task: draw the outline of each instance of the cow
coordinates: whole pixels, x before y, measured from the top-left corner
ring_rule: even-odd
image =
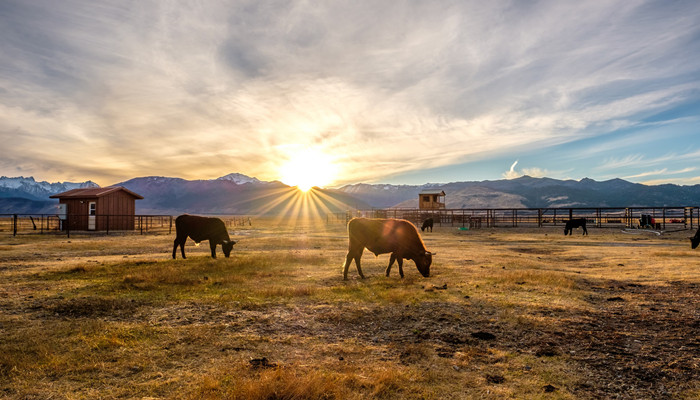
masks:
[[[183,260],[186,258],[185,253],[184,246],[188,236],[197,244],[205,240],[209,240],[212,258],[216,258],[216,245],[221,244],[225,257],[229,257],[231,250],[236,242],[231,240],[224,223],[220,218],[195,216],[185,214],[177,217],[175,221],[176,229],[176,235],[172,255],[175,260],[177,247],[180,246]]]
[[[696,249],[700,243],[700,227],[696,232],[694,236],[689,238],[691,242],[691,247],[692,249]]]
[[[417,229],[411,222],[400,219],[381,219],[353,218],[348,223],[349,248],[343,268],[343,279],[347,280],[349,266],[354,258],[359,276],[364,279],[360,260],[364,250],[366,248],[377,256],[380,254],[391,253],[389,264],[385,271],[387,278],[395,260],[398,264],[400,277],[404,278],[403,267],[403,259],[413,260],[420,274],[425,277],[429,277],[433,253],[427,251]]]
[[[423,223],[421,227],[421,231],[426,231],[424,230],[429,229],[431,233],[433,230],[433,226],[434,222],[432,217],[430,217],[423,221]]]
[[[568,235],[572,235],[573,228],[574,229],[580,227],[583,229],[583,235],[587,235],[588,234],[586,226],[586,219],[584,218],[579,218],[577,219],[573,219],[566,221],[566,223],[564,231],[565,237],[568,233]]]

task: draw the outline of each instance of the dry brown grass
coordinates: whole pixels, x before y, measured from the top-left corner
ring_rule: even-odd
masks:
[[[689,250],[685,231],[658,236],[627,235],[618,231],[590,229],[590,237],[564,237],[558,229],[489,229],[465,231],[444,227],[423,235],[427,247],[437,253],[430,278],[421,278],[411,261],[406,266],[406,279],[382,276],[389,258],[365,253],[362,266],[369,279],[358,279],[353,266],[350,280],[344,283],[340,270],[348,243],[343,226],[297,222],[293,225],[266,224],[238,229],[232,258],[210,259],[208,246],[187,245],[188,260],[170,260],[173,236],[44,236],[0,237],[0,398],[332,399],[555,398],[699,398],[700,329],[697,303],[700,299],[699,252]]]

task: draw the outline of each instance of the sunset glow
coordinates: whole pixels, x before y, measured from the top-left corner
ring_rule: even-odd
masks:
[[[300,190],[304,192],[308,191],[313,187],[322,187],[332,183],[337,177],[338,169],[329,156],[318,150],[306,150],[294,155],[284,164],[280,167],[280,180],[284,183],[291,186],[295,186]]]
[[[124,2],[54,1],[0,1],[0,26],[4,27],[0,50],[0,176],[32,176],[42,181],[91,181],[105,187],[144,175],[199,180],[239,173],[266,181],[279,180],[307,191],[310,187],[359,183],[414,184],[510,179],[526,175],[559,179],[625,179],[637,183],[694,185],[700,182],[700,116],[700,2],[623,1],[619,0],[572,2],[457,1],[441,6],[426,2],[308,2],[293,0],[269,6],[251,6],[258,3],[226,0],[195,8],[186,2],[141,2],[137,13]]]

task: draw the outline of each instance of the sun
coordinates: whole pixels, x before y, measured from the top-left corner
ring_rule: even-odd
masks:
[[[280,171],[281,181],[286,184],[291,186],[295,186],[300,190],[304,192],[308,191],[313,187],[323,187],[333,182],[336,177],[337,171],[337,167],[333,162],[332,158],[320,151],[308,149],[295,154],[289,158],[287,162],[281,166]]]

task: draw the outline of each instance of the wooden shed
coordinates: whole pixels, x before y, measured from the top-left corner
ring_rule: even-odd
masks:
[[[53,195],[49,197],[59,199],[59,203],[65,210],[63,229],[105,231],[114,230],[133,230],[135,226],[135,200],[144,198],[143,197],[123,187],[116,186],[112,187],[77,189]]]
[[[425,209],[429,210],[440,209],[445,209],[445,192],[441,190],[424,190],[419,193],[419,209]]]

